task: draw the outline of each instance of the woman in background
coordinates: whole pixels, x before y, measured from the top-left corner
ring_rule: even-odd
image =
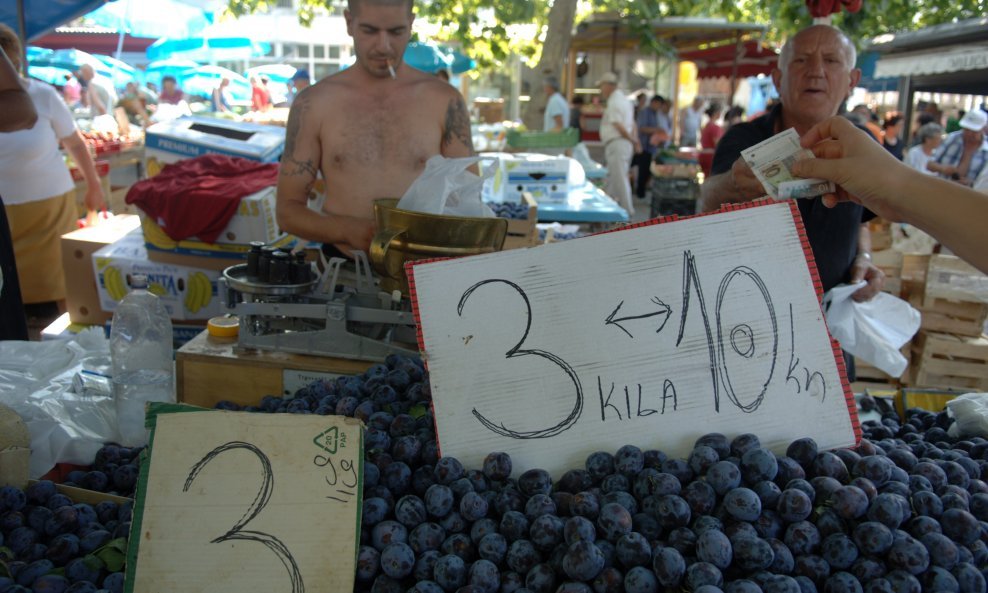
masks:
[[[927,123],[919,128],[915,134],[920,143],[911,147],[907,152],[904,160],[907,165],[925,174],[932,175],[937,174],[927,168],[927,164],[932,158],[934,152],[941,144],[943,137],[944,129],[939,125],[935,123]]]

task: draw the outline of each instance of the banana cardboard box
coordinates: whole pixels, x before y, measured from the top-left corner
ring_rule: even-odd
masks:
[[[218,271],[165,264],[149,260],[142,233],[139,228],[119,240],[96,251],[92,257],[92,261],[101,308],[108,312],[114,311],[118,303],[130,290],[130,279],[133,274],[144,274],[148,277],[149,290],[160,298],[172,320],[206,320],[222,313],[218,296]]]

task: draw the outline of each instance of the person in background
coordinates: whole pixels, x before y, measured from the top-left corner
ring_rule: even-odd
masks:
[[[684,108],[680,114],[680,147],[696,148],[700,131],[703,112],[703,108],[705,103],[702,97],[697,96],[693,100],[690,105]]]
[[[720,124],[721,116],[723,112],[723,108],[718,102],[714,102],[709,105],[705,112],[708,119],[700,134],[701,152],[698,156],[698,161],[705,176],[709,176],[716,147],[725,130]]]
[[[219,113],[231,112],[231,108],[226,93],[226,89],[230,84],[230,79],[224,76],[217,87],[212,91],[211,106],[213,111]]]
[[[727,110],[724,117],[725,122],[724,129],[725,134],[732,126],[745,121],[745,112],[742,107],[735,105]]]
[[[162,87],[161,92],[159,95],[159,103],[162,103],[176,105],[184,100],[184,92],[177,87],[177,82],[175,77],[169,75],[162,77]]]
[[[88,104],[94,117],[100,115],[104,115],[110,113],[118,101],[118,96],[110,80],[96,73],[92,66],[88,64],[84,64],[80,69],[80,75],[81,79],[86,81]]]
[[[81,172],[86,184],[85,205],[89,211],[100,211],[106,206],[103,190],[90,153],[64,101],[50,85],[30,79],[21,79],[20,83],[30,96],[37,112],[37,122],[29,129],[0,133],[0,192],[7,208],[22,297],[28,308],[39,317],[53,317],[64,310],[66,290],[60,243],[60,236],[75,229],[78,212],[75,186],[59,148],[60,143],[71,156]],[[21,46],[17,34],[5,25],[0,25],[0,44],[16,68],[20,66]]]
[[[882,127],[878,125],[878,116],[865,104],[859,104],[850,110],[849,114],[856,114],[860,116],[859,120],[851,119],[857,124],[866,128],[877,141],[881,142],[883,139],[883,131]]]
[[[124,95],[120,98],[119,105],[124,108],[131,123],[147,127],[150,123],[150,116],[146,107],[146,100],[142,95],[138,87],[137,83],[132,81],[126,84]]]
[[[988,251],[985,247],[984,221],[988,219],[988,196],[972,189],[915,171],[897,161],[876,143],[867,141],[867,134],[842,117],[834,117],[820,123],[809,130],[801,138],[801,145],[812,150],[818,158],[804,160],[794,164],[793,172],[802,177],[828,179],[837,185],[837,192],[824,196],[819,200],[825,207],[834,208],[846,203],[861,204],[888,221],[913,224],[931,235],[956,254],[984,272],[988,274]]]
[[[944,129],[937,124],[931,122],[921,127],[916,133],[916,137],[919,139],[920,143],[909,148],[903,161],[911,167],[925,174],[932,175],[937,175],[934,171],[928,169],[927,165],[936,150],[942,142]]]
[[[543,131],[548,132],[560,132],[566,128],[568,124],[569,114],[569,105],[565,98],[560,92],[560,84],[558,78],[551,76],[546,76],[543,81],[543,86],[547,101],[543,116]]]
[[[965,114],[959,123],[961,130],[948,135],[927,165],[928,169],[957,182],[970,186],[988,162],[988,142],[985,138],[985,130],[988,125],[988,113],[979,109],[974,109]]]
[[[903,152],[904,144],[900,137],[904,126],[904,117],[896,113],[886,114],[886,118],[883,124],[882,144],[889,152],[899,160],[903,160],[904,156]]]
[[[18,278],[10,230],[5,207],[0,195],[0,341],[9,340],[25,340],[29,337]],[[29,94],[22,84],[16,69],[7,57],[4,48],[0,44],[0,133],[14,132],[31,129],[38,120],[37,112]]]
[[[311,85],[311,79],[307,69],[297,69],[289,83],[288,104],[292,104],[296,96]]]
[[[569,127],[576,128],[582,139],[583,123],[583,115],[582,111],[585,101],[583,95],[575,95],[573,98],[569,116]]]
[[[654,154],[658,146],[669,141],[668,132],[658,126],[658,115],[661,104],[666,100],[661,96],[656,95],[651,98],[648,105],[639,111],[636,121],[638,132],[638,139],[642,150],[634,155],[632,164],[637,167],[637,177],[635,189],[636,196],[640,199],[645,199],[651,174],[650,168]],[[658,140],[661,144],[655,144],[652,140]]]
[[[79,82],[73,74],[65,74],[65,83],[62,89],[62,95],[67,105],[71,109],[80,103],[82,92],[82,88]]]
[[[920,110],[916,118],[916,124],[913,128],[913,133],[910,146],[914,146],[919,143],[917,136],[917,130],[928,123],[933,123],[940,124],[933,115],[924,110]],[[920,104],[925,105],[925,102]]]
[[[640,112],[647,107],[648,101],[648,95],[644,92],[639,92],[635,97],[634,108],[634,112],[633,114],[636,120]]]
[[[326,77],[300,93],[294,100],[287,122],[284,153],[280,164],[277,194],[276,219],[281,229],[306,240],[322,242],[324,255],[348,257],[353,250],[368,251],[376,229],[373,212],[374,201],[383,197],[401,197],[424,170],[430,157],[460,158],[474,155],[469,112],[460,91],[436,77],[408,66],[403,60],[414,22],[414,0],[349,0],[343,14],[356,58],[353,66]],[[326,199],[320,212],[313,212],[307,204],[314,183],[320,172],[326,186]]]
[[[256,112],[265,111],[270,108],[270,96],[267,90],[263,85],[260,79],[255,76],[250,77],[250,82],[252,89],[251,110]]]
[[[663,148],[668,147],[672,141],[673,135],[673,126],[672,119],[670,114],[672,109],[672,102],[664,97],[659,96],[661,100],[657,112],[657,124],[664,132],[666,139],[656,146]]]
[[[618,89],[618,77],[614,72],[608,72],[598,82],[601,98],[607,102],[600,126],[600,137],[604,145],[607,174],[603,190],[632,216],[634,212],[629,175],[630,164],[634,155],[642,151],[641,142],[636,134],[632,105]]]
[[[960,121],[964,116],[967,112],[964,110],[959,110],[956,116],[948,116],[945,128],[945,132],[949,134],[960,130]]]

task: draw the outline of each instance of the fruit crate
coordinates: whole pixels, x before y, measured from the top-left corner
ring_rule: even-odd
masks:
[[[988,308],[988,277],[960,258],[950,255],[932,255],[929,261],[925,279],[924,300],[924,305],[928,304],[937,299],[942,299],[959,302],[979,303]]]
[[[948,402],[965,392],[951,389],[906,388],[900,390],[895,399],[895,408],[900,418],[906,419],[906,410],[912,408],[919,408],[933,412],[938,412],[944,409]]]
[[[968,390],[972,389],[988,391],[988,336],[972,337],[925,331],[921,331],[914,343],[914,371],[913,384],[917,386],[944,387]]]
[[[537,228],[538,218],[538,212],[537,203],[529,192],[522,192],[522,201],[528,206],[528,214],[526,219],[507,219],[508,225],[507,233],[502,250],[506,250],[518,248],[530,247],[538,244],[538,232]]]
[[[893,243],[891,225],[891,223],[881,218],[876,218],[869,222],[868,226],[870,233],[871,243],[871,247],[873,251],[887,250],[891,248]]]
[[[885,275],[885,284],[882,291],[897,297],[902,294],[902,274],[904,258],[904,254],[892,249],[886,249],[872,252],[872,263],[881,270]]]
[[[953,256],[904,254],[901,275],[901,296],[921,312],[921,330],[977,337],[982,335],[988,314],[988,302],[982,301],[972,289],[980,286],[982,275],[969,265]]]
[[[509,149],[529,149],[570,148],[577,145],[580,141],[579,132],[576,128],[568,128],[559,132],[549,132],[531,131],[521,132],[517,130],[508,130],[506,136],[506,144]]]

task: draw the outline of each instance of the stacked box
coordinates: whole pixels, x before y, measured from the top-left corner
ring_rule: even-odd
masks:
[[[988,391],[988,336],[969,337],[926,331],[920,333],[915,343],[914,372],[913,383],[918,386]]]
[[[159,297],[172,320],[205,320],[223,313],[218,295],[219,271],[160,263],[149,260],[141,230],[137,229],[114,243],[106,246],[93,253],[91,265],[96,281],[100,307],[103,311],[113,312],[120,301],[130,290],[130,279],[133,274],[143,274],[147,276],[150,291]]]

